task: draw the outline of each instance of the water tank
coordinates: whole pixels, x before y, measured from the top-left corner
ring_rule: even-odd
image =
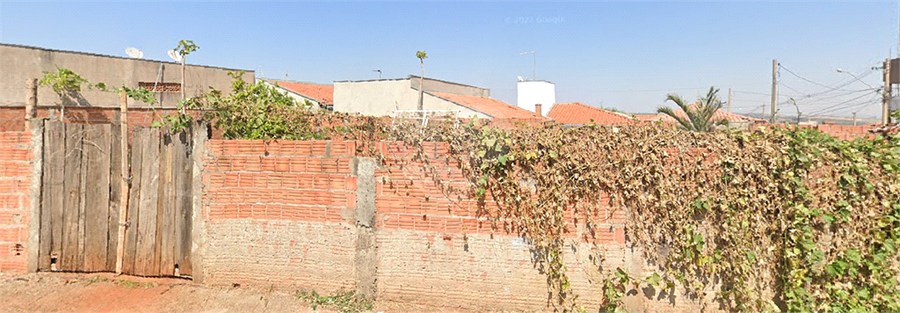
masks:
[[[517,106],[523,109],[534,112],[535,110],[535,104],[542,104],[542,115],[546,117],[552,106],[556,103],[555,92],[555,84],[547,81],[536,80],[526,81],[519,80],[517,84]]]

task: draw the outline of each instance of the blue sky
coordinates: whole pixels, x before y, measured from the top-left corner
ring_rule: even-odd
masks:
[[[133,46],[143,50],[146,59],[168,60],[165,52],[182,39],[193,39],[201,49],[188,57],[188,63],[257,70],[267,77],[320,83],[378,78],[373,69],[381,69],[386,79],[420,73],[416,50],[426,50],[425,76],[489,88],[493,97],[515,105],[516,76],[532,77],[532,55],[519,56],[520,52],[537,51],[536,78],[555,82],[558,102],[579,102],[631,112],[651,112],[664,103],[666,93],[675,92],[691,100],[711,86],[719,87],[724,100],[728,87],[734,88],[733,109],[738,112],[759,112],[769,100],[772,58],[780,61],[780,103],[794,96],[804,114],[816,113],[849,116],[851,111],[858,111],[860,117],[880,115],[880,104],[867,85],[834,70],[841,67],[859,76],[872,87],[882,86],[880,72],[869,70],[885,58],[897,55],[900,10],[897,1],[851,2],[606,2],[348,2],[332,3],[293,1],[269,2],[61,2],[0,2],[0,42],[123,56],[125,47]],[[793,106],[783,105],[780,114],[796,114]]]

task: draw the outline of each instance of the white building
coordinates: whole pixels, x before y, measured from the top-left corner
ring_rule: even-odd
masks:
[[[520,80],[517,84],[517,106],[523,109],[531,111],[535,111],[535,104],[542,104],[542,112],[534,112],[546,116],[556,102],[555,93],[555,85],[551,82],[539,80]]]

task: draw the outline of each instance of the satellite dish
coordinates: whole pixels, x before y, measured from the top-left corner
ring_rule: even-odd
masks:
[[[174,49],[172,50],[167,51],[168,56],[172,59],[177,62],[181,62],[182,60],[182,56],[175,51]]]
[[[526,81],[524,80],[526,79],[521,76],[517,76],[519,82],[521,82]]]
[[[143,56],[143,52],[140,50],[136,48],[133,47],[129,47],[125,49],[126,54],[130,57],[133,58],[141,59]]]

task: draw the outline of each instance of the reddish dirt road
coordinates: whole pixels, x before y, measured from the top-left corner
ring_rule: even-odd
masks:
[[[117,276],[108,273],[86,274],[44,273],[33,273],[13,276],[6,275],[0,276],[0,311],[5,312],[315,312],[324,310],[312,310],[309,305],[290,293],[273,291],[261,291],[238,288],[210,288],[194,285],[190,280],[172,279],[155,279],[127,276]]]

